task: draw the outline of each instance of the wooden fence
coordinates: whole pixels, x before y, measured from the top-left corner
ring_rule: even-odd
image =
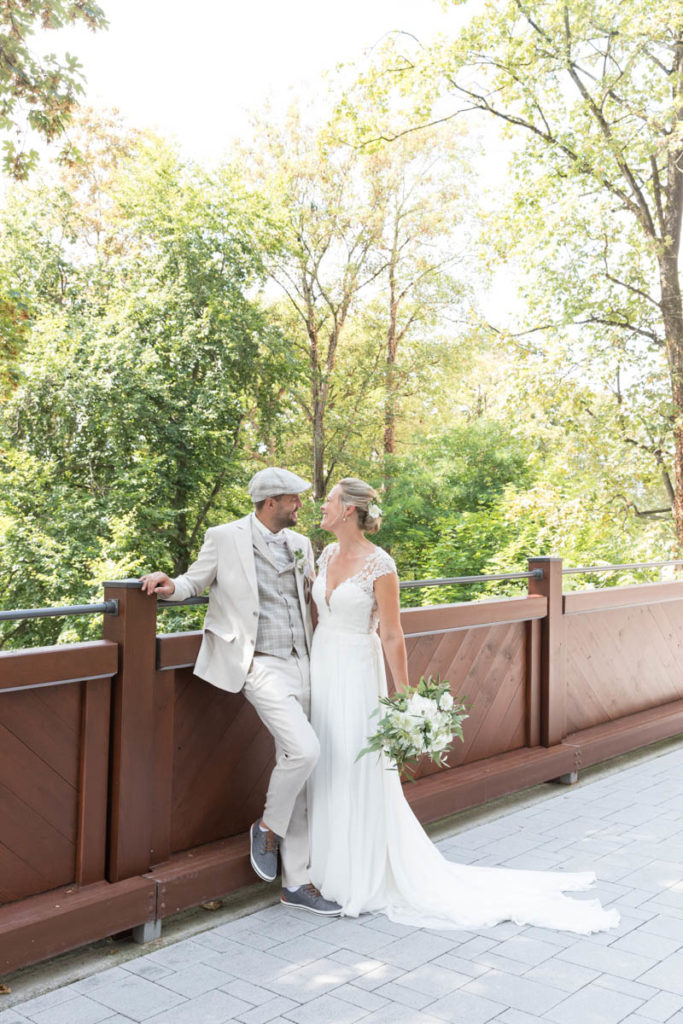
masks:
[[[248,856],[247,827],[261,812],[273,755],[271,739],[244,698],[215,689],[191,673],[201,639],[198,632],[156,636],[156,601],[143,595],[136,580],[105,584],[105,599],[118,601],[118,615],[105,615],[102,641],[0,654],[0,969],[7,971],[132,927],[141,939],[158,935],[163,917],[255,882]],[[531,559],[530,569],[543,569],[542,578],[530,578],[527,596],[405,610],[402,614],[412,680],[438,671],[471,706],[463,744],[455,747],[446,770],[425,763],[405,792],[420,819],[427,822],[544,781],[573,778],[580,768],[683,731],[683,583],[644,584],[563,595],[560,559]]]

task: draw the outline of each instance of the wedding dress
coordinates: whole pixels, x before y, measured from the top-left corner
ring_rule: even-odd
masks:
[[[595,879],[594,873],[543,872],[462,865],[446,860],[428,838],[405,798],[397,771],[388,769],[385,758],[372,753],[355,760],[378,721],[370,716],[387,690],[383,656],[377,631],[378,615],[373,586],[376,579],[396,570],[392,558],[379,547],[370,552],[360,571],[327,593],[327,563],[337,544],[324,548],[312,591],[319,617],[311,654],[311,722],[321,744],[321,757],[309,782],[309,823],[311,842],[311,879],[326,898],[340,903],[346,916],[354,917],[364,912],[382,911],[393,921],[419,927],[471,929],[492,926],[504,920],[586,934],[618,925],[618,911],[603,909],[598,900],[571,899],[563,891],[587,889]]]

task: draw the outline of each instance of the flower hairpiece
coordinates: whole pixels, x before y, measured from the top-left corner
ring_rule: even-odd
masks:
[[[369,516],[373,518],[377,518],[382,517],[383,513],[380,507],[376,503],[371,503],[368,507],[367,512]]]

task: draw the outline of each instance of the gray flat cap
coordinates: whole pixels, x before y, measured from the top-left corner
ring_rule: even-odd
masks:
[[[270,467],[259,471],[249,481],[248,490],[253,503],[261,501],[268,497],[284,494],[298,494],[310,488],[311,484],[291,471],[283,468]]]

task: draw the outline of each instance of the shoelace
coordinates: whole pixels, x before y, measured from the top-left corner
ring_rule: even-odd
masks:
[[[277,852],[279,847],[277,836],[273,832],[269,831],[269,832],[264,833],[265,839],[265,852],[268,853]]]

